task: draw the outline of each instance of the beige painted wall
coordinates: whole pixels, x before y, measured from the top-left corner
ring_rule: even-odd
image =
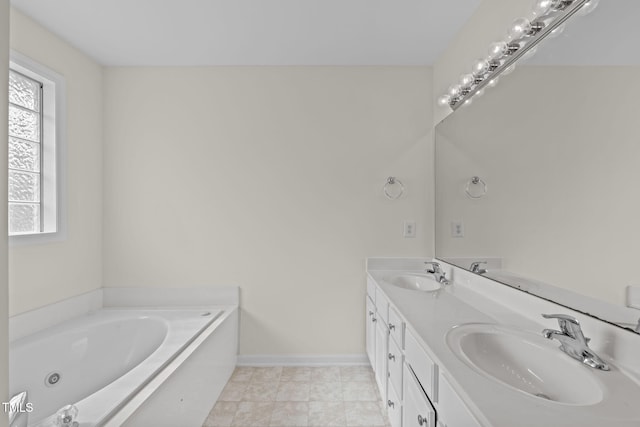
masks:
[[[626,285],[640,285],[637,257],[640,235],[638,185],[640,181],[637,100],[640,96],[639,67],[568,67],[522,66],[492,92],[450,117],[438,130],[438,159],[444,166],[438,170],[438,225],[436,233],[439,257],[503,257],[503,269],[612,303],[624,306]],[[475,173],[486,179],[489,190],[485,198],[473,201],[464,196],[464,182]],[[451,238],[448,223],[453,219],[465,221],[465,238]]]
[[[355,354],[364,352],[365,257],[380,255],[407,256],[431,256],[432,228],[431,207],[431,72],[429,68],[373,67],[222,67],[214,68],[112,68],[105,72],[104,249],[104,286],[151,286],[240,285],[242,290],[241,354]],[[388,175],[397,175],[407,187],[406,197],[393,202],[385,199],[381,189]],[[418,237],[410,240],[402,237],[402,220],[417,220]]]
[[[434,78],[433,86],[434,90],[434,103],[441,94],[446,93],[447,88],[458,81],[461,76],[470,72],[474,61],[487,56],[489,44],[495,41],[504,40],[511,23],[518,17],[530,16],[534,2],[530,0],[483,0],[476,11],[462,29],[457,34],[447,48],[433,66]],[[434,112],[434,126],[452,111],[447,107],[440,107],[436,105]]]
[[[67,203],[68,217],[67,239],[61,242],[11,248],[9,256],[10,311],[12,315],[101,287],[102,156],[102,67],[97,64],[16,10],[11,8],[11,48],[52,69],[65,77],[67,90]]]
[[[0,177],[0,198],[2,202],[0,210],[0,402],[6,402],[8,397],[8,284],[7,261],[8,257],[7,248],[8,221],[7,216],[8,209],[7,202],[8,198],[7,191],[7,175],[3,173]],[[9,0],[0,0],[0,81],[8,82],[9,28]],[[7,120],[0,120],[0,170],[6,170],[8,156],[7,151],[8,139]],[[8,98],[7,91],[8,85],[0,85],[0,112],[0,117],[8,117],[7,102]],[[3,414],[0,417],[0,427],[5,427],[8,423],[7,416]]]

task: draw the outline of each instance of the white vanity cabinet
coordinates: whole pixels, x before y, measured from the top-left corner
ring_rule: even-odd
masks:
[[[439,395],[438,410],[440,427],[482,427],[475,419],[459,396],[454,391],[445,376],[440,373],[438,382],[439,390]]]
[[[366,310],[366,349],[382,399],[386,403],[389,420],[392,427],[481,427],[461,399],[455,392],[431,355],[428,345],[406,326],[406,322],[402,314],[389,300],[377,284],[369,279],[367,283]]]
[[[404,381],[403,392],[404,398],[402,415],[403,427],[436,427],[436,413],[433,407],[413,373],[406,363],[403,368],[403,373]]]
[[[376,330],[375,326],[377,321],[375,305],[369,296],[367,294],[366,301],[366,315],[365,319],[366,339],[366,352],[370,363],[373,368],[375,365],[375,338]]]
[[[387,325],[378,312],[378,321],[375,322],[376,326],[375,341],[375,363],[373,366],[376,381],[383,401],[387,401],[387,372],[388,350],[388,334],[389,336]]]

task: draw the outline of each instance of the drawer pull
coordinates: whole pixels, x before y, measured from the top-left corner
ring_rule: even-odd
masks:
[[[390,353],[388,355],[388,359],[391,360],[395,361],[395,355],[394,355]]]
[[[395,325],[391,323],[388,324],[389,330],[395,330]]]
[[[393,408],[394,406],[394,402],[393,402],[390,400],[388,400],[388,406]]]
[[[376,322],[377,320],[377,318],[373,317],[372,320],[372,322]]]
[[[372,311],[370,311],[368,312],[369,316],[373,316],[374,312]]]
[[[418,415],[418,424],[421,426],[425,425],[427,423],[427,419],[423,417],[420,415]]]

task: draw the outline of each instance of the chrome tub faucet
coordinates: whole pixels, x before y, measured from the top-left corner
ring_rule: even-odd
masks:
[[[432,274],[437,281],[439,283],[443,285],[448,285],[449,281],[446,277],[446,273],[442,269],[440,264],[436,262],[425,262],[426,267],[425,271],[429,274]]]
[[[484,274],[488,272],[486,268],[481,268],[480,265],[486,265],[488,261],[477,261],[479,262],[475,262],[471,263],[469,270],[474,273],[480,274]]]
[[[580,325],[577,319],[571,316],[560,314],[541,314],[545,319],[557,319],[559,324],[560,330],[545,329],[541,332],[545,338],[558,340],[561,344],[559,349],[571,357],[593,368],[609,372],[610,368],[595,352],[588,347],[589,338],[585,338]]]

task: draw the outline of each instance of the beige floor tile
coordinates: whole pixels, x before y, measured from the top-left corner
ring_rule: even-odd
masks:
[[[282,374],[283,367],[255,367],[252,372],[251,382],[268,382],[279,381]]]
[[[214,406],[204,423],[202,427],[227,427],[231,426],[233,418],[238,408],[239,402],[230,402],[218,401]]]
[[[249,384],[250,383],[236,382],[228,382],[221,394],[218,400],[221,401],[241,401],[244,394]]]
[[[231,377],[229,381],[234,382],[246,382],[250,381],[253,374],[255,368],[251,367],[237,367]]]
[[[341,382],[311,382],[309,390],[309,401],[343,401],[342,384]]]
[[[348,382],[358,381],[359,382],[373,381],[374,377],[373,371],[370,367],[366,366],[348,366],[346,367],[340,367],[341,381]]]
[[[276,398],[276,401],[309,401],[310,384],[307,382],[284,382],[280,381]]]
[[[264,427],[268,426],[274,407],[274,402],[240,402],[238,405],[238,409],[235,414],[231,426],[236,427],[262,426]]]
[[[340,381],[340,367],[310,367],[311,377],[311,381],[316,382],[335,382]]]
[[[343,401],[369,401],[376,402],[380,400],[379,396],[374,385],[370,382],[342,382]]]
[[[386,419],[380,414],[378,403],[376,402],[344,402],[345,408],[346,424],[350,427],[379,426],[386,426]]]
[[[346,426],[346,421],[344,403],[342,402],[309,402],[309,408],[308,425],[314,427],[342,427]]]
[[[304,427],[308,426],[308,419],[309,409],[308,402],[275,402],[271,418],[270,425],[272,427],[277,427],[296,426]]]
[[[242,396],[241,401],[252,401],[256,402],[265,401],[274,401],[276,397],[278,389],[278,382],[272,381],[274,382],[256,383],[252,382],[248,384]]]
[[[292,381],[309,382],[311,379],[311,367],[284,367],[281,374],[280,381]]]

